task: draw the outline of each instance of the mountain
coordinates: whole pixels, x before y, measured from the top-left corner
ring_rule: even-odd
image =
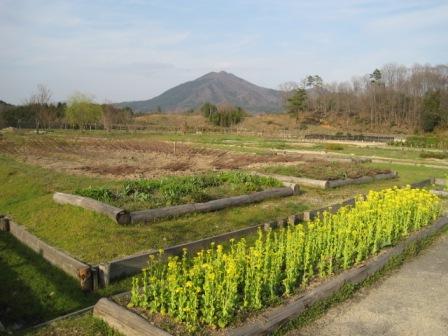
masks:
[[[258,86],[227,72],[222,71],[220,72],[211,72],[203,76],[192,81],[187,82],[170,89],[158,96],[148,100],[123,102],[115,105],[122,107],[130,107],[136,112],[146,112],[157,111],[159,107],[164,111],[183,111],[197,107],[208,101],[214,104],[229,103],[243,108],[247,111],[256,113],[265,112],[277,112],[281,110],[281,95],[279,91]]]

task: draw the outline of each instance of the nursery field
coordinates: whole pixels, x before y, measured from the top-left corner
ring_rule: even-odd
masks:
[[[407,184],[431,177],[445,177],[447,169],[386,163],[367,163],[359,164],[329,161],[321,161],[323,156],[289,151],[297,149],[321,151],[324,144],[299,144],[285,139],[216,134],[176,134],[84,132],[57,132],[45,134],[20,133],[6,134],[0,139],[0,214],[6,214],[44,241],[87,263],[96,264],[151,249],[158,249],[223,233],[337,203],[361,193]],[[0,321],[5,325],[30,325],[95,303],[100,296],[131,289],[131,279],[127,278],[107,288],[92,294],[82,294],[76,282],[6,235],[1,233],[1,253],[10,250],[14,253],[2,254],[2,263],[9,272],[2,273],[2,282],[18,279],[1,300],[7,302],[8,311],[2,311]],[[330,190],[303,188],[301,194],[207,213],[195,213],[144,224],[120,225],[105,216],[73,206],[56,204],[51,197],[54,191],[79,194],[132,210],[207,201],[223,197],[245,194],[280,186],[278,180],[251,175],[252,170],[296,176],[336,178],[356,176],[389,171],[398,171],[397,179],[341,187]],[[76,323],[71,320],[32,334],[105,335],[111,331],[101,322],[85,315]],[[402,152],[410,153],[408,158],[420,162],[444,161],[420,158],[417,151]],[[392,157],[402,149],[384,147],[375,154],[380,156],[384,150]],[[327,149],[328,152],[348,152],[352,147],[344,144],[342,149]],[[378,150],[353,146],[358,152]],[[248,237],[248,244],[256,243],[257,235]],[[27,310],[23,307],[34,306],[37,310]]]

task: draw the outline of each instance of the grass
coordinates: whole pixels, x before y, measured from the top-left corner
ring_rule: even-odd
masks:
[[[357,163],[351,163],[332,161],[333,162],[325,161],[314,161],[301,164],[293,165],[278,165],[266,167],[261,169],[261,172],[281,175],[299,177],[303,177],[321,180],[333,180],[351,178],[358,178],[364,176],[369,176],[381,173],[388,173],[391,171],[387,169],[379,169],[374,166]]]
[[[97,295],[83,293],[80,289],[78,281],[69,277],[60,270],[52,266],[41,257],[20,243],[12,236],[4,232],[0,232],[0,281],[1,285],[0,306],[0,312],[1,320],[5,327],[31,325],[84,307],[95,303],[98,299]]]
[[[86,314],[79,317],[59,321],[49,326],[39,329],[23,333],[20,335],[37,336],[57,336],[61,335],[68,336],[120,336],[121,334],[111,328],[104,322],[94,317],[90,314]]]
[[[69,205],[58,205],[52,199],[52,192],[57,191],[71,191],[79,187],[98,186],[115,186],[116,182],[64,174],[22,163],[6,156],[0,156],[0,180],[3,190],[0,194],[0,213],[7,214],[19,223],[24,225],[33,233],[48,243],[68,252],[81,260],[94,264],[152,248],[166,247],[171,245],[214,235],[250,225],[267,221],[305,210],[307,206],[295,196],[284,199],[275,199],[252,205],[233,208],[206,214],[194,214],[144,225],[121,226],[105,216]]]
[[[305,189],[306,194],[280,199],[275,199],[252,205],[233,208],[206,214],[194,214],[144,225],[120,226],[107,217],[69,205],[59,205],[53,202],[51,194],[55,191],[71,191],[79,187],[117,185],[115,181],[81,177],[64,174],[22,163],[6,156],[0,156],[0,182],[3,188],[0,198],[0,213],[7,213],[16,221],[24,225],[32,232],[45,241],[68,252],[79,259],[93,264],[152,248],[166,247],[175,244],[218,234],[250,225],[288,216],[306,209],[328,205],[350,197],[354,194],[387,187],[402,183],[409,183],[424,179],[430,176],[445,177],[445,171],[441,169],[384,164],[375,164],[375,167],[396,170],[400,173],[400,179],[355,186],[349,186],[329,191]]]

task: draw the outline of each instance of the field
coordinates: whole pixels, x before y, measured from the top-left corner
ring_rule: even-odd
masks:
[[[48,243],[67,252],[83,261],[94,264],[146,250],[169,246],[296,214],[306,209],[317,208],[339,202],[356,194],[415,182],[432,176],[446,177],[445,161],[420,157],[420,151],[384,146],[361,147],[354,144],[343,144],[343,149],[325,149],[325,144],[273,137],[259,137],[255,135],[127,132],[101,132],[56,131],[48,134],[18,133],[6,133],[0,140],[0,214],[6,214]],[[118,193],[129,183],[139,183],[143,181],[173,181],[174,185],[183,184],[192,176],[216,176],[268,169],[278,172],[298,175],[296,167],[313,167],[326,168],[314,170],[314,176],[334,177],[343,175],[348,177],[367,172],[393,170],[398,172],[399,179],[325,190],[304,189],[300,195],[232,208],[206,214],[192,214],[148,224],[121,226],[104,216],[72,206],[56,204],[52,199],[53,191],[72,192],[84,190],[106,190]],[[131,289],[131,279],[125,279],[94,294],[83,294],[77,287],[76,282],[6,235],[1,233],[2,251],[14,251],[1,257],[7,272],[2,272],[2,284],[18,278],[1,302],[8,302],[8,312],[2,312],[1,322],[9,328],[30,325],[93,304],[100,296]],[[193,189],[199,192],[196,198],[187,193],[185,198],[153,198],[141,201],[117,199],[111,203],[134,209],[195,201],[249,192],[274,185],[265,181],[259,185],[239,181],[239,183]],[[42,334],[58,334],[62,329],[65,334],[107,335],[109,329],[98,321],[86,316],[75,322],[62,323],[63,327],[36,332]],[[331,162],[331,156],[350,157],[361,155],[390,159],[407,159],[407,164],[383,162],[356,166]],[[33,306],[37,309],[27,310],[23,307]],[[321,162],[323,157],[330,161]],[[29,274],[36,274],[32,280]]]

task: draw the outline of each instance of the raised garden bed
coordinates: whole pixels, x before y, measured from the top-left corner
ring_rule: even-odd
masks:
[[[114,189],[110,188],[89,188],[77,190],[75,195],[59,193],[54,193],[54,201],[63,204],[72,204],[105,214],[122,224],[153,221],[160,218],[173,217],[194,212],[205,212],[214,211],[230,207],[258,202],[270,198],[292,196],[298,192],[298,186],[287,182],[283,183],[271,177],[257,176],[241,172],[221,172],[183,177],[169,177],[158,180],[143,180],[129,181]]]
[[[294,165],[271,166],[260,169],[257,173],[267,177],[270,176],[282,181],[286,181],[309,187],[316,187],[324,189],[337,187],[345,185],[367,183],[376,180],[395,178],[397,174],[388,169],[382,169],[369,166],[361,163],[317,160]]]
[[[234,243],[226,252],[219,244],[192,257],[185,255],[181,258],[169,258],[167,262],[152,260],[141,276],[134,278],[130,299],[122,301],[120,306],[109,300],[100,300],[94,310],[96,315],[127,335],[139,332],[151,335],[168,335],[164,328],[171,334],[260,335],[273,331],[281,324],[303,311],[308,305],[335,292],[347,282],[358,283],[383,266],[389,258],[400,253],[411,242],[428,236],[448,224],[447,218],[434,221],[440,215],[440,205],[438,199],[427,191],[404,188],[369,193],[366,200],[360,200],[353,209],[342,209],[335,215],[326,215],[312,223],[288,228],[272,233],[260,234],[259,239],[250,247],[244,240]],[[281,298],[286,299],[286,305],[277,306]],[[310,283],[314,284],[311,290],[303,291]],[[132,312],[123,307],[128,304],[132,308]],[[340,275],[324,280],[335,273]],[[276,307],[263,310],[272,305]]]

